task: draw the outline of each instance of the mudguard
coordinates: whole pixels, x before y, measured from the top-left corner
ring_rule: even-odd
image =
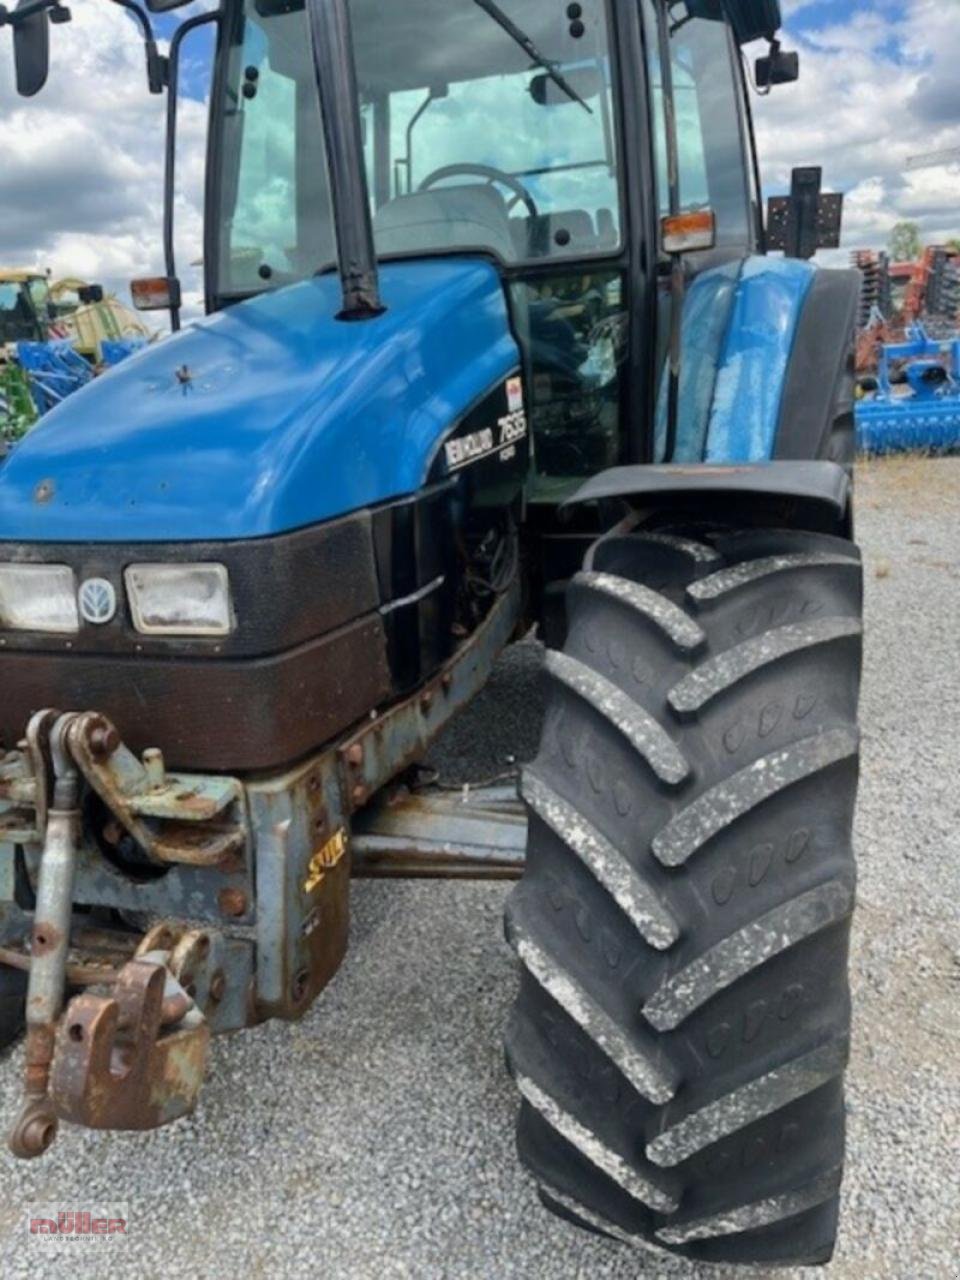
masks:
[[[838,461],[852,461],[852,456],[838,458],[832,450],[831,433],[846,430],[850,456],[853,450],[853,421],[855,386],[855,359],[854,344],[862,282],[858,270],[818,270],[815,276],[800,316],[783,391],[774,457],[780,459],[804,459],[830,457]]]
[[[849,526],[852,484],[849,474],[843,467],[830,461],[780,462],[733,466],[637,465],[610,469],[588,480],[564,506],[614,499],[626,500],[632,506],[659,510],[670,509],[711,521],[734,517],[733,523],[749,524],[748,515],[776,522],[776,526],[844,534]]]

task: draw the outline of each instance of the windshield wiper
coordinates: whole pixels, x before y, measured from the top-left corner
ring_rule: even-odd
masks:
[[[593,114],[592,109],[560,72],[556,64],[544,56],[538,49],[530,37],[492,0],[474,0],[527,54],[535,64],[541,68],[570,99],[580,104],[589,114]]]

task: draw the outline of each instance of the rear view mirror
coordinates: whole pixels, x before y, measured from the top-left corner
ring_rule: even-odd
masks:
[[[81,304],[86,305],[97,304],[103,302],[104,298],[104,291],[102,285],[98,284],[82,285],[78,290],[78,299]]]
[[[599,68],[594,65],[563,71],[563,77],[579,97],[585,101],[595,98],[601,93],[604,87],[604,78]],[[551,106],[576,102],[557,85],[553,78],[546,74],[538,74],[533,77],[528,88],[534,101],[541,106]]]
[[[768,90],[775,86],[796,82],[799,78],[799,52],[784,52],[776,43],[771,48],[770,55],[756,59],[756,84],[760,91]]]
[[[42,10],[19,19],[15,18],[13,34],[17,92],[22,96],[29,97],[39,92],[46,82],[49,69],[49,23],[46,10]],[[32,0],[19,0],[17,10],[32,7]]]

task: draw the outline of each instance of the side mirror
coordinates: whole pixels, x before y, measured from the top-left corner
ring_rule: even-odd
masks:
[[[778,42],[774,42],[768,56],[757,58],[755,66],[757,88],[761,91],[769,91],[772,87],[797,82],[800,74],[799,52],[786,52],[781,49]]]
[[[49,24],[47,12],[42,10],[21,18],[12,17],[17,92],[22,96],[30,97],[39,92],[46,82],[49,70]],[[17,10],[21,10],[30,5],[31,0],[18,0]]]
[[[101,284],[82,285],[78,290],[78,298],[81,305],[88,305],[101,303],[104,299],[104,290]]]

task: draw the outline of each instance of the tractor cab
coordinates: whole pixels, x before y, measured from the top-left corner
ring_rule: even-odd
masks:
[[[223,9],[212,97],[212,161],[208,187],[207,300],[211,309],[336,268],[338,254],[335,207],[351,189],[324,143],[330,129],[346,116],[360,137],[352,165],[362,165],[371,262],[481,255],[496,267],[508,300],[511,324],[522,353],[534,457],[529,496],[550,503],[605,466],[653,456],[648,430],[665,360],[671,269],[660,221],[672,213],[700,215],[685,268],[687,277],[755,253],[762,240],[759,194],[749,146],[751,130],[739,39],[773,34],[776,24],[744,5],[739,28],[727,22],[719,5],[664,6],[528,1],[502,6],[477,0],[416,0],[399,7],[356,0],[348,6],[351,79],[336,59],[318,68],[310,38],[313,6],[276,0],[244,0]],[[671,190],[669,156],[675,142],[678,181]],[[667,135],[670,116],[677,120],[676,139]]]
[[[338,270],[345,291],[343,315],[371,315],[390,303],[375,279],[381,263],[477,257],[491,263],[502,283],[522,361],[533,458],[527,493],[533,502],[554,505],[599,469],[630,461],[691,460],[702,451],[708,423],[706,401],[691,391],[678,446],[679,359],[672,361],[673,398],[666,394],[671,318],[700,274],[710,274],[702,295],[729,307],[741,263],[765,245],[742,45],[764,37],[772,43],[756,72],[763,90],[796,77],[796,55],[783,54],[776,39],[780,8],[768,0],[615,3],[550,0],[414,0],[399,7],[357,0],[226,0],[215,10],[186,19],[173,37],[169,56],[159,54],[148,14],[131,7],[145,33],[150,88],[170,88],[164,278],[134,291],[143,307],[168,305],[177,328],[181,290],[173,258],[174,138],[181,47],[204,25],[217,28],[212,70],[204,245],[205,297],[208,312]],[[23,0],[13,14],[21,89],[35,91],[45,76],[46,20],[69,16],[56,0]],[[717,364],[722,329],[718,322],[706,362]],[[177,0],[147,0],[154,14],[178,8]],[[671,234],[664,218],[684,219]]]
[[[38,272],[16,271],[0,271],[0,347],[24,341],[42,341],[46,338],[51,317],[49,286],[47,278]]]

